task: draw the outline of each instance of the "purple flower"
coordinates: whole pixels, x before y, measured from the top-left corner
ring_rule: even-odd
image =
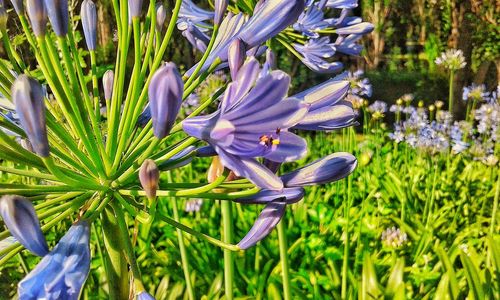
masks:
[[[12,98],[16,108],[16,112],[18,113],[20,122],[28,137],[36,153],[42,157],[46,157],[49,156],[49,146],[47,136],[45,115],[44,92],[42,86],[35,80],[25,75],[20,75],[13,84],[12,89]]]
[[[167,12],[165,6],[161,3],[157,3],[156,6],[156,28],[160,33],[165,23],[165,22],[167,16]]]
[[[297,21],[293,26],[294,29],[301,32],[305,35],[312,38],[318,38],[319,34],[315,30],[320,30],[325,28],[329,26],[329,22],[325,21],[324,18],[323,8],[314,3],[312,0],[304,12],[300,15]]]
[[[130,19],[137,18],[138,18],[141,16],[142,6],[142,0],[128,0],[129,16]]]
[[[334,78],[321,84],[293,96],[294,97],[310,105],[308,113],[304,119],[294,127],[295,129],[310,130],[330,130],[342,128],[352,125],[355,121],[356,115],[350,102],[343,100],[347,94],[349,87],[349,81],[339,81]]]
[[[334,153],[315,161],[303,167],[282,176],[281,177],[285,187],[300,187],[312,185],[323,184],[339,180],[349,175],[356,168],[357,162],[356,158],[351,154],[343,152],[337,152],[339,153]]]
[[[243,65],[246,58],[246,49],[244,43],[239,39],[235,39],[230,45],[228,51],[228,60],[231,76],[233,80],[236,80],[237,75],[240,68]]]
[[[183,81],[174,63],[167,63],[156,71],[156,72],[153,76],[148,89],[150,108],[152,118],[154,133],[157,138],[161,139],[168,135],[174,123],[180,109],[182,103],[183,89]]]
[[[48,252],[48,247],[45,238],[41,229],[37,215],[31,201],[21,196],[3,196],[0,200],[0,214],[2,217],[5,224],[11,233],[26,249],[39,256],[45,256]]]
[[[190,163],[195,155],[197,154],[197,150],[194,146],[190,146],[173,156],[169,159],[158,164],[158,168],[163,171],[180,168]]]
[[[335,42],[334,44],[337,51],[338,52],[343,53],[347,55],[352,55],[356,56],[360,54],[363,49],[364,48],[360,45],[356,44],[356,42],[362,38],[362,35],[356,34],[351,34],[347,36],[339,36]]]
[[[203,9],[194,4],[191,0],[183,0],[181,6],[179,13],[179,20],[181,21],[188,20],[197,25],[199,24],[204,25],[209,25],[203,22],[214,18],[214,13]]]
[[[90,0],[84,0],[81,6],[81,11],[80,16],[81,14],[82,25],[87,46],[90,51],[96,50],[97,30],[96,28],[97,24],[97,20],[96,7],[94,3]]]
[[[47,18],[47,14],[45,6],[42,0],[26,0],[27,11],[32,27],[34,33],[36,37],[43,37],[46,32]]]
[[[327,0],[327,2],[326,2],[326,6],[332,8],[342,8],[340,9],[349,8],[356,8],[358,5],[358,0]],[[321,0],[324,2],[325,0]]]
[[[90,269],[90,249],[89,245],[90,227],[89,222],[82,220],[72,226],[51,252],[47,254],[33,270],[19,283],[18,288],[19,299],[48,299],[52,300],[59,299],[78,299],[82,287],[86,279]]]
[[[44,0],[48,15],[50,21],[53,29],[57,36],[65,36],[68,31],[68,24],[69,14],[68,9],[69,9],[67,0]]]
[[[285,211],[286,206],[286,202],[277,200],[267,204],[260,214],[252,227],[245,237],[237,244],[241,249],[245,250],[253,246],[257,243],[264,238],[274,229],[281,219]]]
[[[337,72],[342,69],[342,63],[338,62],[330,62],[326,60],[333,57],[335,53],[335,47],[330,41],[329,37],[323,37],[318,39],[312,39],[307,42],[303,45],[297,44],[293,44],[293,46],[302,56],[300,58],[303,63],[312,70],[319,73],[333,73]]]
[[[255,157],[263,157],[273,161],[281,162],[295,160],[301,157],[306,153],[307,147],[305,140],[286,130],[296,125],[306,114],[308,105],[294,99],[285,99],[290,82],[289,76],[281,71],[273,71],[260,77],[261,71],[257,60],[251,56],[241,68],[233,82],[228,86],[218,111],[210,115],[186,119],[182,122],[184,131],[190,135],[206,141],[214,147],[225,167],[231,169],[238,176],[247,178],[258,186],[272,190],[281,190],[283,186],[280,179],[257,161]]]
[[[155,300],[155,298],[151,295],[148,293],[144,291],[142,292],[140,292],[137,296],[137,300]]]
[[[383,114],[383,113],[387,112],[387,103],[378,100],[373,103],[367,108],[368,111],[374,114],[375,113]]]
[[[186,202],[184,211],[188,213],[190,213],[199,212],[203,203],[203,200],[199,199],[191,199]]]
[[[305,8],[305,0],[289,0],[285,1],[277,0],[268,0],[261,3],[258,8],[256,8],[253,15],[245,25],[243,29],[238,36],[247,44],[250,49],[260,44],[273,37],[290,25],[296,21]]]
[[[104,94],[105,99],[107,100],[111,100],[112,96],[114,80],[114,74],[113,70],[109,70],[105,72],[102,79]]]
[[[218,24],[217,25],[221,24],[223,17],[227,9],[228,3],[230,1],[226,0],[215,0],[215,4],[214,5],[215,7],[214,24]]]
[[[359,23],[345,27],[341,27],[336,30],[336,33],[340,35],[349,35],[354,34],[359,35],[363,35],[371,32],[374,28],[373,24],[366,22],[361,22],[363,23]]]
[[[177,23],[177,28],[182,31],[182,35],[188,40],[191,45],[202,52],[205,52],[210,39],[204,32],[207,29],[201,29],[195,25],[192,21],[186,19],[181,22]]]
[[[304,189],[300,187],[298,188],[284,188],[283,191],[275,191],[263,189],[254,195],[234,200],[236,202],[244,204],[267,204],[273,201],[278,199],[283,202],[290,204],[296,203],[302,199],[304,195]]]

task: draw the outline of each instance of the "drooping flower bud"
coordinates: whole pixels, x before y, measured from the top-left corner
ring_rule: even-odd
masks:
[[[114,80],[114,74],[113,70],[109,70],[105,72],[102,79],[103,85],[104,94],[105,100],[110,100],[112,97],[113,88]]]
[[[90,248],[89,244],[90,230],[90,226],[87,221],[82,220],[72,226],[50,253],[45,256],[40,262],[18,285],[18,291],[19,299],[78,299],[82,287],[86,279],[90,269]]]
[[[152,79],[148,90],[149,100],[153,126],[154,134],[157,138],[162,139],[167,136],[173,126],[181,106],[183,93],[184,84],[180,75],[174,63],[167,63],[157,70]]]
[[[351,154],[343,152],[338,152],[317,160],[303,167],[282,176],[281,177],[285,187],[299,187],[312,185],[323,184],[339,180],[347,176],[356,168],[357,162],[356,158]]]
[[[44,157],[49,156],[49,146],[47,136],[45,116],[45,109],[43,88],[37,81],[25,75],[20,75],[13,84],[12,89],[12,98],[18,114],[20,122],[28,137],[35,151],[39,156]]]
[[[224,15],[227,9],[228,4],[228,0],[215,0],[214,6],[215,6],[214,24],[216,25],[220,25],[224,17]]]
[[[148,198],[152,199],[156,198],[156,192],[158,188],[159,178],[159,171],[157,166],[155,162],[150,159],[146,159],[141,166],[139,173],[139,178],[142,186]]]
[[[3,196],[0,200],[0,214],[2,217],[5,224],[11,233],[26,249],[39,256],[45,256],[48,252],[48,247],[45,238],[41,229],[39,221],[31,201],[21,196]]]
[[[129,16],[130,20],[134,18],[137,18],[141,16],[142,6],[142,0],[128,0]]]
[[[231,42],[231,43],[228,50],[228,60],[231,76],[232,79],[235,80],[238,72],[241,67],[244,63],[246,58],[246,48],[243,42],[238,38]]]
[[[3,0],[0,0],[0,27],[2,30],[6,29],[7,21],[8,17],[4,2]]]
[[[47,14],[45,6],[42,0],[26,0],[27,13],[31,22],[32,28],[34,33],[36,37],[43,37],[46,32],[47,18]]]
[[[23,0],[11,0],[11,2],[13,6],[15,11],[16,11],[17,15],[21,15],[24,14],[24,7]]]
[[[82,25],[87,46],[88,50],[92,51],[96,49],[97,39],[97,19],[96,6],[93,1],[89,0],[84,0],[81,6],[81,10],[80,14],[82,22]]]
[[[156,6],[156,28],[160,33],[165,23],[166,17],[167,17],[167,13],[165,7],[162,3],[157,3]]]
[[[245,237],[237,244],[241,249],[245,250],[253,246],[257,243],[263,239],[274,229],[281,219],[285,211],[286,206],[286,202],[274,201],[268,204],[267,204],[260,214],[252,227]]]
[[[150,294],[144,291],[140,293],[137,296],[137,300],[155,300],[155,298]]]
[[[65,36],[68,31],[68,24],[69,14],[68,9],[69,9],[67,0],[44,0],[50,22],[51,22],[53,29],[57,36]]]

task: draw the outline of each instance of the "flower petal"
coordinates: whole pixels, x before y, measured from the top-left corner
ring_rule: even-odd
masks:
[[[297,160],[303,157],[307,154],[307,144],[306,140],[290,132],[282,131],[279,136],[279,143],[276,148],[266,155],[264,157],[269,160],[276,162],[288,162]]]

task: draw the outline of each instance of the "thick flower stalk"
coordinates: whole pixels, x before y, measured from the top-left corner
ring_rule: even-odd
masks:
[[[328,48],[332,56],[344,46],[347,50],[361,36],[371,30],[369,25],[346,14],[356,1],[306,1],[262,1],[242,12],[233,1],[214,1],[214,12],[199,7],[189,0],[177,0],[172,8],[155,1],[146,2],[134,0],[113,2],[117,30],[116,63],[100,65],[96,56],[100,46],[97,37],[97,2],[83,0],[79,17],[69,10],[68,1],[28,0],[12,1],[16,12],[20,23],[35,62],[26,67],[15,59],[0,69],[0,86],[8,101],[0,107],[0,161],[9,163],[0,165],[1,175],[9,181],[0,183],[0,213],[7,229],[0,233],[7,245],[0,250],[0,265],[13,258],[24,248],[41,257],[40,261],[18,285],[19,299],[78,299],[88,276],[93,255],[98,255],[106,274],[110,299],[153,299],[146,291],[138,261],[150,253],[157,229],[167,224],[176,228],[188,295],[194,300],[196,290],[191,281],[184,234],[190,234],[226,250],[226,279],[231,273],[231,252],[243,250],[256,245],[278,226],[288,206],[302,200],[310,185],[325,184],[345,178],[356,168],[356,159],[348,153],[334,153],[302,167],[296,162],[305,158],[311,149],[302,135],[306,131],[327,131],[354,125],[356,117],[351,104],[345,101],[350,82],[341,78],[333,78],[294,95],[289,94],[291,77],[279,68],[271,39],[285,44],[290,51],[305,54],[301,59],[320,71],[340,69],[340,63],[324,63],[321,51]],[[194,215],[203,202],[224,201],[224,242],[181,224],[177,204],[180,198],[192,199],[185,208]],[[170,61],[167,49],[178,46],[172,38],[176,27],[197,48],[205,53],[193,66],[183,66]],[[239,236],[231,226],[232,205],[263,205],[262,210],[246,235]],[[206,97],[195,93],[216,69],[229,79]],[[194,172],[208,173],[209,181],[195,182],[184,179],[182,168],[189,164]],[[321,10],[342,9],[339,19],[321,20]],[[335,47],[326,37],[313,37],[330,33],[334,25],[339,42]],[[283,174],[279,172],[281,165],[294,162],[295,171]],[[294,39],[297,30],[312,39],[306,44]],[[194,98],[198,100],[189,112],[183,110],[183,104]],[[44,235],[63,237],[56,243],[46,241]],[[226,297],[231,298],[231,280],[226,280]],[[262,66],[258,59],[265,53],[266,61]],[[97,284],[89,279],[89,290]],[[79,19],[82,26],[73,26]]]

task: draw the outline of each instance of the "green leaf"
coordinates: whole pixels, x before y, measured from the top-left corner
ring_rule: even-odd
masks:
[[[463,266],[464,266],[468,284],[470,290],[474,296],[475,299],[478,300],[486,299],[482,284],[482,282],[477,268],[472,261],[466,254],[462,252],[460,256]]]
[[[405,299],[405,285],[403,280],[404,270],[405,265],[404,258],[398,258],[393,268],[388,280],[386,291],[386,296],[392,299]]]
[[[365,253],[363,261],[362,278],[362,282],[360,294],[360,299],[364,300],[367,299],[377,299],[381,296],[381,292],[378,286],[379,286],[374,266],[369,253]]]

